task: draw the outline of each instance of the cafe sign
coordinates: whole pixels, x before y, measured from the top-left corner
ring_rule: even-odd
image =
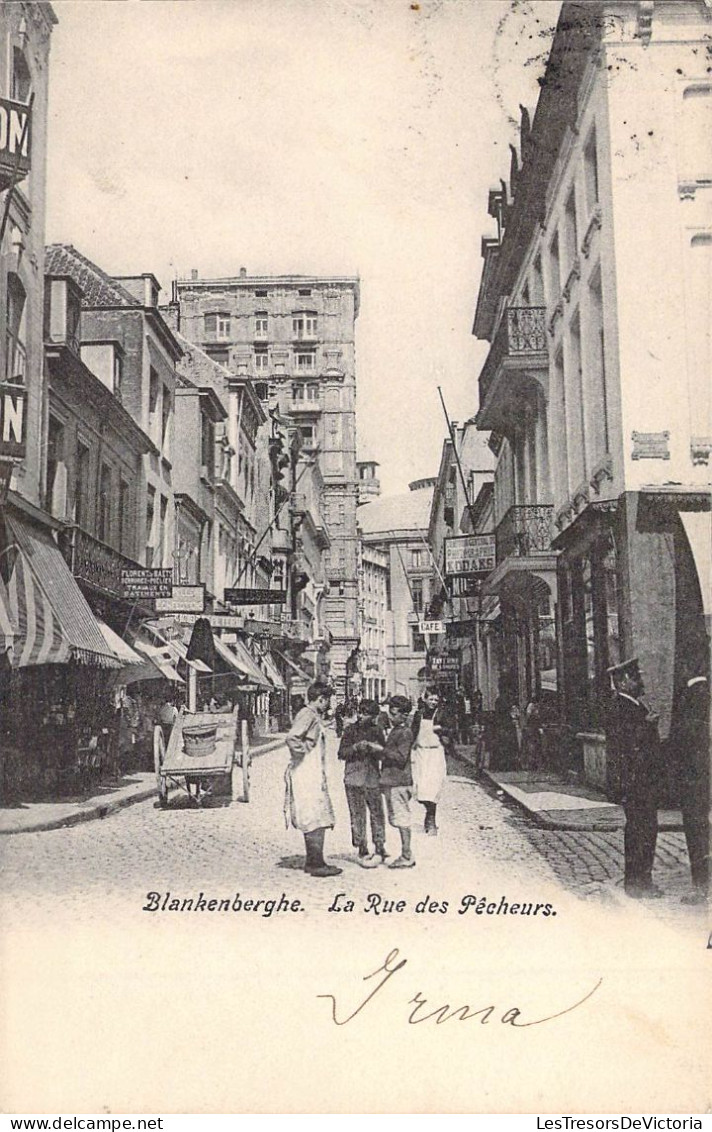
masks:
[[[443,622],[438,620],[425,620],[419,622],[419,632],[424,635],[429,634],[442,634],[446,631]]]
[[[445,538],[445,573],[448,577],[487,575],[495,568],[496,562],[495,534],[454,536]]]

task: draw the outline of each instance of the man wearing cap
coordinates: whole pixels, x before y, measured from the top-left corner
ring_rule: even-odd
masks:
[[[627,895],[636,898],[661,895],[651,882],[657,835],[657,781],[659,773],[659,740],[656,717],[651,715],[641,699],[644,689],[637,658],[633,658],[609,669],[614,691],[606,728],[608,748],[616,777],[620,800],[625,813],[624,848],[625,867],[624,886]]]

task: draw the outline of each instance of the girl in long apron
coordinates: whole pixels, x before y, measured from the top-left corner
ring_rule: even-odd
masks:
[[[422,706],[415,714],[412,725],[414,740],[411,755],[415,797],[425,808],[424,830],[431,836],[437,835],[436,812],[438,803],[447,774],[445,750],[443,740],[448,741],[451,733],[440,707],[440,696],[435,689],[426,689],[422,701]]]

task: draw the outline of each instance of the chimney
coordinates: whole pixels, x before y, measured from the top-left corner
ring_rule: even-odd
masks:
[[[190,273],[190,277],[192,281],[194,281],[198,280],[198,269],[194,268],[192,268]]]

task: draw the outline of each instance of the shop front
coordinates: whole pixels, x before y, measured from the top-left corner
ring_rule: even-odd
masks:
[[[2,751],[2,785],[4,798],[51,797],[81,788],[99,763],[99,743],[107,746],[114,720],[113,678],[127,663],[113,651],[65,562],[50,527],[33,507],[8,503],[2,510],[0,529],[0,744]]]
[[[709,569],[709,493],[659,490],[626,493],[618,500],[588,506],[554,542],[560,548],[558,632],[564,715],[575,742],[576,764],[589,782],[606,790],[615,773],[607,758],[605,732],[606,714],[611,692],[607,669],[623,660],[637,656],[646,688],[645,699],[659,719],[659,731],[664,751],[674,730],[678,698],[688,679],[703,673],[709,661]],[[677,793],[677,774],[673,759],[668,759],[664,793],[672,804]]]

